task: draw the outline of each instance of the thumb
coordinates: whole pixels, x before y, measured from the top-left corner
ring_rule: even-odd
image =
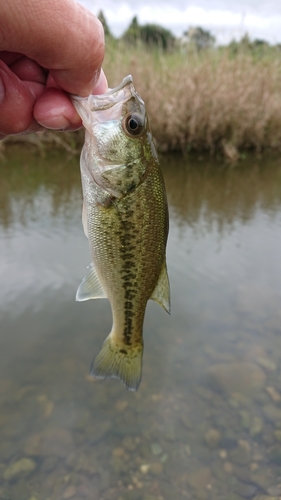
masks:
[[[11,0],[7,2],[1,2],[0,11],[1,22],[0,41],[1,50],[6,50],[21,53],[34,60],[41,66],[48,70],[58,85],[67,92],[82,95],[88,95],[97,83],[100,74],[100,70],[104,55],[104,37],[102,25],[94,15],[74,0]]]

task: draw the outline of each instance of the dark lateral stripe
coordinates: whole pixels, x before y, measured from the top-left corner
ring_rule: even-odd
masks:
[[[120,236],[122,267],[121,273],[122,279],[122,284],[124,291],[125,298],[124,307],[124,331],[123,336],[125,345],[131,345],[134,326],[134,316],[135,316],[133,299],[136,297],[137,293],[135,282],[137,275],[135,268],[136,264],[135,259],[136,259],[135,250],[135,242],[137,229],[135,221],[133,219],[134,214],[133,211],[128,210],[124,218],[121,222],[122,230]]]
[[[125,312],[125,316],[124,335],[124,341],[125,345],[131,345],[132,329],[132,318],[127,316],[126,311]]]

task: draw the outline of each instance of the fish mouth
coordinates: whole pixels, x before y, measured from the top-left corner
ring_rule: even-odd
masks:
[[[133,79],[131,75],[127,75],[117,87],[108,90],[106,93],[98,95],[90,95],[87,97],[82,97],[74,95],[70,96],[73,104],[78,114],[82,120],[84,126],[91,135],[94,124],[117,120],[122,116],[122,111],[123,105],[131,99],[135,99],[142,106],[144,106],[144,102],[136,91],[133,84]]]
[[[136,93],[133,83],[133,79],[131,75],[127,75],[118,86],[112,89],[109,89],[106,93],[97,95],[92,94],[85,98],[75,95],[71,95],[72,101],[79,115],[79,109],[82,103],[87,103],[91,111],[96,111],[109,109],[118,103],[127,101],[132,95]]]
[[[127,85],[130,83],[133,84],[133,79],[131,75],[127,75],[120,84],[116,87],[112,89],[108,89],[108,91],[104,94],[99,95],[101,96],[101,97],[110,95],[115,93],[116,92],[120,91],[122,89]]]

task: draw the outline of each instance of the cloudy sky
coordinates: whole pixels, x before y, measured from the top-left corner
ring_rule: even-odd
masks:
[[[251,39],[257,38],[266,40],[273,44],[281,42],[281,0],[169,0],[144,0],[137,2],[126,0],[78,0],[96,14],[101,8],[113,33],[118,37],[126,29],[133,16],[137,15],[140,23],[157,23],[171,30],[176,36],[180,36],[189,26],[200,26],[211,31],[220,43],[227,43],[234,38],[239,39],[247,32]]]

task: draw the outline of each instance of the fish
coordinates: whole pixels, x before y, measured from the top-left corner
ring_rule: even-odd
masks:
[[[112,329],[90,367],[90,375],[102,379],[110,377],[119,379],[130,391],[136,391],[140,384],[142,373],[143,343],[143,324],[147,302],[150,298],[158,303],[170,314],[170,288],[166,262],[166,248],[169,222],[167,201],[163,177],[149,125],[144,102],[135,90],[132,77],[128,75],[116,88],[110,89],[104,94],[85,97],[72,96],[72,100],[85,128],[85,139],[81,154],[80,162],[83,196],[82,221],[85,233],[88,238],[92,262],[85,277],[76,292],[76,301],[83,301],[91,299],[106,298],[110,301],[113,320]]]

